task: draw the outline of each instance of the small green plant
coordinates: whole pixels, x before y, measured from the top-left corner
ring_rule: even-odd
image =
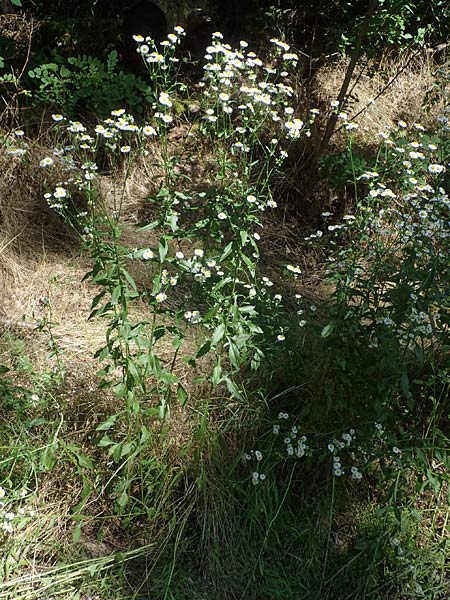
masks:
[[[84,55],[65,59],[56,54],[53,62],[40,65],[28,71],[28,76],[35,87],[32,97],[34,104],[50,104],[68,116],[73,115],[81,110],[89,110],[101,116],[107,114],[118,105],[125,104],[133,111],[142,112],[146,104],[153,98],[151,86],[133,74],[127,74],[118,69],[118,56],[117,51],[113,50],[108,55],[105,62],[95,57]]]

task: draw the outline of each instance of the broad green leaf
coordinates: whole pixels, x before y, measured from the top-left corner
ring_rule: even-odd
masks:
[[[162,240],[160,241],[158,249],[160,258],[160,262],[163,263],[167,255],[168,251],[168,246],[166,238],[162,238]]]
[[[140,227],[137,228],[142,231],[152,230],[159,226],[159,222],[158,221],[154,221],[147,224],[138,226]]]
[[[212,345],[216,345],[223,337],[225,333],[226,327],[224,323],[220,323],[215,329],[212,336],[211,341]]]
[[[175,375],[171,373],[166,372],[162,372],[159,376],[159,380],[163,383],[169,384],[170,385],[175,384],[179,382],[179,378]]]
[[[213,385],[216,386],[220,383],[222,374],[222,368],[220,362],[214,367],[212,374],[211,380]]]
[[[177,398],[180,405],[184,407],[186,403],[188,398],[188,394],[184,387],[179,383],[177,389]]]
[[[205,355],[210,351],[211,347],[211,340],[208,340],[202,344],[199,349],[195,355],[195,358],[200,358]]]
[[[80,540],[81,536],[81,523],[78,523],[74,529],[72,535],[72,539],[74,543],[76,543]]]
[[[333,334],[333,333],[335,329],[335,325],[334,323],[330,323],[324,327],[321,332],[321,336],[322,338],[326,338]]]
[[[117,503],[123,508],[128,502],[128,498],[129,500],[128,494],[126,490],[123,490],[122,494],[120,496],[117,501]]]
[[[110,416],[109,416],[107,420],[97,426],[96,431],[106,431],[112,428],[117,420],[119,416],[118,414],[114,414]]]
[[[229,347],[229,355],[230,361],[233,367],[237,368],[236,369],[240,367],[241,359],[240,353],[237,345],[229,338],[226,339],[228,339]]]
[[[233,242],[230,242],[225,248],[219,260],[219,262],[223,262],[229,255],[232,251],[233,247]]]
[[[222,378],[225,382],[228,390],[234,398],[235,398],[242,401],[244,399],[243,398],[236,384],[231,380],[227,377]]]
[[[100,447],[105,447],[110,446],[114,443],[108,435],[104,435],[100,440],[97,445]]]

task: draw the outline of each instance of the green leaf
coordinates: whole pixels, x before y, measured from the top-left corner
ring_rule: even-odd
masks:
[[[226,328],[224,323],[220,323],[215,329],[213,334],[211,340],[212,345],[216,345],[223,337],[225,333]]]
[[[229,338],[226,339],[228,339],[229,347],[229,355],[230,361],[233,367],[237,369],[240,367],[241,361],[241,357],[239,349],[237,345]]]
[[[54,449],[54,445],[46,447],[41,455],[40,460],[40,468],[44,470],[51,470],[56,463],[56,458]]]
[[[157,198],[161,198],[168,197],[170,194],[170,190],[167,188],[161,188],[158,192],[156,196]]]
[[[170,385],[175,384],[179,382],[179,378],[175,375],[171,373],[165,372],[161,372],[159,375],[159,380],[163,383]]]
[[[245,263],[251,274],[253,277],[255,274],[255,264],[250,258],[243,254],[242,255],[242,259],[244,263]]]
[[[126,490],[123,490],[122,494],[120,496],[117,501],[117,503],[123,508],[128,502],[128,498],[129,500],[128,494]]]
[[[120,458],[122,458],[130,453],[133,449],[133,443],[129,442],[127,443],[122,445],[121,451],[120,454]]]
[[[255,307],[254,305],[243,305],[238,309],[241,314],[249,314],[254,315],[256,314]]]
[[[125,384],[126,383],[120,382],[118,384],[114,386],[114,391],[117,399],[123,398],[126,394],[127,392],[127,388]]]
[[[121,298],[122,292],[122,287],[120,284],[113,289],[111,296],[111,304],[113,305],[117,305],[120,298]]]
[[[11,3],[16,6],[18,7],[22,7],[22,1],[20,0],[11,0]]]
[[[179,382],[177,389],[177,397],[179,404],[183,407],[184,407],[186,403],[188,398],[188,394],[184,387]]]
[[[81,537],[81,523],[78,523],[74,529],[72,535],[72,539],[74,543],[80,542],[79,541]]]
[[[157,341],[165,335],[166,331],[166,327],[162,326],[157,326],[159,327],[156,327],[153,333],[153,337],[155,343]]]
[[[97,445],[99,446],[97,447],[106,447],[111,445],[114,443],[108,435],[104,435],[100,440]]]
[[[136,284],[134,280],[128,272],[124,269],[122,269],[122,272],[129,284],[133,290],[137,290],[137,288]]]
[[[234,398],[235,398],[242,401],[244,399],[243,398],[236,384],[231,380],[227,377],[224,377],[223,380],[226,384],[228,390]]]
[[[335,329],[335,327],[334,323],[330,323],[324,327],[321,332],[321,336],[322,338],[326,338],[332,335]]]
[[[112,428],[114,425],[119,416],[119,414],[113,414],[105,421],[96,427],[96,431],[106,431]]]
[[[225,248],[219,260],[219,262],[223,262],[229,255],[232,251],[233,247],[233,242],[230,242]]]
[[[205,355],[210,351],[211,347],[211,340],[208,340],[202,344],[195,355],[195,358],[200,358]]]
[[[214,367],[212,374],[211,380],[213,385],[216,386],[220,383],[221,379],[222,372],[222,368],[220,362]]]
[[[158,221],[154,221],[147,224],[139,226],[138,229],[142,231],[152,230],[159,226],[159,222]]]

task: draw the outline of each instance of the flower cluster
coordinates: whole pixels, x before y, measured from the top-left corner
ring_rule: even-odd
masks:
[[[5,537],[13,534],[18,526],[25,520],[28,520],[34,516],[34,511],[22,506],[16,508],[18,501],[11,496],[8,497],[7,492],[4,488],[0,486],[0,540]],[[20,495],[21,501],[27,494],[26,490],[23,490]]]
[[[307,436],[302,434],[298,425],[289,423],[290,418],[288,413],[280,412],[276,423],[272,424],[272,441],[269,448],[264,451],[265,461],[268,462],[272,459],[285,461],[297,458],[309,459],[328,462],[331,455],[331,473],[338,478],[346,476],[357,482],[361,481],[365,470],[372,469],[382,461],[386,464],[401,467],[401,451],[394,435],[386,432],[384,426],[376,421],[371,431],[366,432],[366,438],[358,441],[355,429],[351,428],[325,442],[322,435],[318,434]],[[260,450],[245,452],[243,458],[245,462],[256,461],[258,467],[263,458],[263,452]],[[260,477],[256,477],[258,470],[253,469],[252,481],[253,485],[259,483]],[[282,439],[282,447],[278,449],[281,444]]]
[[[205,77],[202,83],[205,101],[204,118],[207,123],[214,124],[212,131],[221,131],[231,123],[231,116],[239,123],[235,130],[230,130],[229,135],[237,138],[232,147],[238,151],[249,152],[251,147],[245,140],[261,130],[266,122],[279,123],[284,125],[284,135],[288,138],[297,139],[304,134],[309,134],[309,127],[318,111],[311,111],[307,123],[294,116],[295,108],[291,105],[294,91],[287,81],[289,70],[298,60],[297,55],[286,51],[289,46],[278,40],[272,40],[276,51],[272,63],[265,64],[253,51],[248,50],[248,44],[242,40],[238,49],[222,42],[223,36],[216,33],[206,51]],[[285,151],[279,150],[278,158],[283,159],[286,155]],[[276,138],[271,141],[273,146],[274,153],[278,143]],[[217,99],[211,107],[210,99]]]

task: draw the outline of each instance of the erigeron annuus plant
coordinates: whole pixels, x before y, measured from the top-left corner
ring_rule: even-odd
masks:
[[[400,393],[412,404],[408,367],[411,361],[418,360],[420,365],[429,364],[434,371],[448,347],[449,306],[448,299],[449,284],[448,265],[450,232],[449,209],[450,203],[444,185],[450,154],[445,132],[427,132],[421,124],[408,125],[401,121],[396,129],[380,132],[381,145],[373,169],[363,173],[355,184],[359,186],[360,200],[356,203],[353,215],[346,215],[342,221],[336,223],[332,214],[325,213],[326,230],[309,236],[310,243],[321,244],[326,248],[331,283],[335,286],[332,320],[323,328],[322,335],[336,351],[337,360],[357,378],[357,361],[371,361],[374,376],[377,368],[381,369],[376,383],[368,384],[371,409],[380,416],[386,406]]]
[[[279,67],[267,66],[252,52],[248,51],[246,42],[241,42],[238,50],[223,43],[221,33],[215,33],[206,54],[205,79],[200,83],[202,115],[200,133],[212,139],[217,157],[217,170],[211,178],[212,189],[207,192],[191,193],[166,190],[160,194],[166,207],[166,226],[170,226],[165,239],[176,240],[179,246],[183,240],[194,238],[203,241],[202,247],[195,250],[203,254],[187,257],[175,254],[172,264],[177,262],[184,276],[193,279],[192,300],[205,304],[203,315],[193,306],[186,306],[187,321],[191,322],[191,314],[206,327],[213,331],[211,338],[202,345],[201,352],[217,347],[218,361],[211,380],[216,384],[223,380],[234,394],[238,391],[227,376],[223,377],[220,356],[223,347],[227,349],[232,372],[250,361],[255,368],[263,354],[260,346],[255,344],[255,340],[261,341],[264,331],[261,326],[261,307],[276,306],[280,300],[273,301],[266,290],[272,283],[266,278],[258,280],[257,269],[262,211],[277,206],[270,194],[269,178],[286,156],[278,138],[264,139],[264,128],[268,122],[282,124],[281,138],[298,138],[308,128],[303,122],[292,117],[293,109],[286,103],[294,91],[284,83],[271,83],[268,79],[286,78],[288,74]],[[280,62],[295,63],[297,56],[286,53],[286,46],[275,40],[283,53]],[[165,74],[170,70],[160,56],[150,61],[153,72],[160,64]],[[174,99],[163,90],[165,105],[170,109]],[[197,220],[193,224],[191,214]]]
[[[106,343],[95,355],[104,363],[101,373],[105,385],[112,385],[118,398],[124,399],[126,432],[117,413],[97,428],[103,436],[100,443],[127,470],[141,450],[140,440],[146,439],[146,422],[150,415],[166,416],[173,395],[184,405],[188,395],[176,373],[176,364],[189,328],[206,330],[206,337],[187,362],[193,366],[205,353],[215,354],[215,364],[208,378],[212,387],[223,385],[233,397],[241,398],[237,375],[247,368],[257,369],[264,355],[284,339],[281,296],[273,293],[273,283],[259,272],[260,240],[264,234],[262,213],[277,206],[270,189],[271,178],[286,157],[288,144],[306,134],[314,112],[306,123],[294,115],[293,91],[289,84],[289,69],[298,59],[281,41],[273,40],[275,52],[267,66],[242,42],[236,51],[222,41],[221,35],[216,33],[206,55],[205,76],[200,86],[200,127],[192,128],[189,140],[209,143],[217,165],[201,189],[194,181],[191,189],[181,168],[174,169],[179,157],[169,139],[169,130],[177,121],[175,106],[183,93],[183,86],[177,84],[175,49],[183,32],[177,27],[158,51],[151,41],[135,36],[139,52],[147,64],[154,83],[154,102],[148,123],[140,125],[123,108],[112,111],[111,116],[92,128],[58,114],[52,116],[61,136],[70,139],[40,160],[40,168],[52,187],[44,194],[48,204],[80,232],[95,262],[86,277],[101,289],[92,302],[91,317],[107,318]],[[136,155],[142,155],[145,162],[147,143],[160,144],[162,176],[159,191],[148,200],[154,207],[153,220],[140,226],[141,232],[153,231],[157,238],[156,244],[132,249],[123,244],[122,204],[126,182]],[[112,161],[120,161],[124,174],[113,211],[104,210],[99,196],[97,155],[100,148]],[[142,261],[151,272],[151,285],[146,289],[139,289],[127,266],[133,261]],[[131,306],[136,300],[147,305],[149,318],[136,322],[131,315]],[[163,359],[159,349],[161,337],[172,340],[173,357]],[[301,273],[298,267],[290,266],[295,277]],[[128,488],[123,489],[120,497],[126,502]],[[77,204],[80,193],[84,199],[82,208]],[[131,485],[132,475],[124,479]],[[183,294],[172,293],[180,287]]]

